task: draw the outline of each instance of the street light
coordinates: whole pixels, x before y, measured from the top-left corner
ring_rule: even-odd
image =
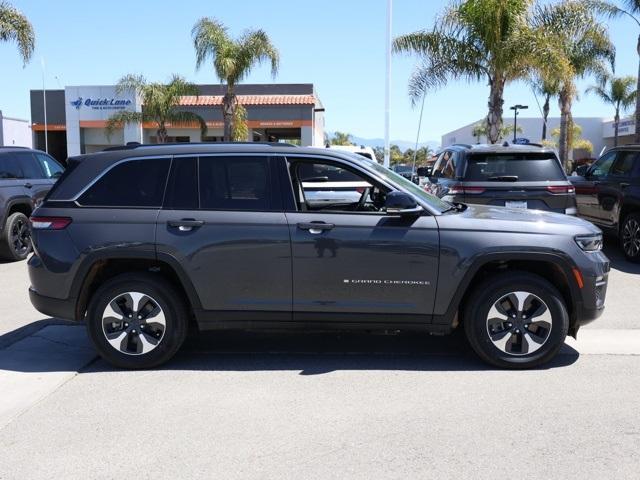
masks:
[[[517,142],[516,141],[517,123],[518,110],[521,110],[528,109],[528,105],[523,105],[517,104],[515,105],[510,107],[510,110],[514,110],[514,117],[513,138],[513,143]]]

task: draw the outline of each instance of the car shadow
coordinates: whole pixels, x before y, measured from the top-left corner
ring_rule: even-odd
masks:
[[[362,333],[310,333],[278,332],[210,331],[191,335],[174,358],[156,370],[179,371],[298,371],[300,375],[317,375],[343,370],[451,371],[472,371],[499,370],[484,363],[475,356],[461,332],[448,336],[437,337],[422,333],[404,333],[389,335]],[[55,320],[52,322],[40,321],[28,326],[30,334],[25,335],[15,332],[0,336],[0,343],[9,334],[18,340],[8,346],[0,347],[0,371],[41,372],[76,371],[81,374],[119,371],[95,355],[82,325]],[[569,366],[577,361],[580,353],[566,344],[556,358],[538,369],[543,370]],[[43,341],[56,343],[54,355],[38,348]],[[53,325],[49,332],[44,327]],[[40,343],[31,343],[36,338]]]
[[[604,239],[604,246],[603,251],[610,261],[611,268],[624,273],[636,274],[640,274],[640,263],[634,263],[627,260],[620,247],[618,239],[613,236],[606,235]]]

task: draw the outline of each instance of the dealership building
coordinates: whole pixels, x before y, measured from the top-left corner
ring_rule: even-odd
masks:
[[[157,143],[157,126],[151,122],[124,125],[108,136],[105,129],[107,121],[113,114],[123,110],[143,112],[144,108],[135,92],[118,93],[116,87],[112,86],[69,86],[61,90],[30,90],[31,112],[31,126],[34,147],[44,150],[46,141],[50,154],[63,161],[67,156],[96,152],[110,146],[121,145],[131,142]],[[246,84],[235,86],[238,100],[247,110],[248,141],[294,142],[304,146],[322,146],[324,139],[324,108],[315,91],[313,84]],[[203,138],[199,126],[194,124],[168,124],[167,133],[171,142],[193,142],[202,141],[215,142],[223,140],[223,121],[221,105],[225,89],[224,85],[198,85],[199,95],[182,97],[178,109],[195,113],[204,119],[209,129]]]
[[[597,157],[604,150],[614,146],[614,124],[613,120],[600,117],[574,117],[573,121],[580,126],[582,130],[581,137],[591,142],[593,149],[590,156]],[[474,127],[484,122],[484,118],[442,135],[442,148],[455,144],[473,144],[486,142],[486,137],[474,137]],[[536,118],[518,117],[517,122],[520,131],[515,135],[519,138],[525,138],[533,142],[539,142],[542,134],[543,124],[542,118]],[[620,120],[618,141],[619,145],[634,143],[635,127],[634,118],[624,118]],[[560,119],[556,117],[547,118],[547,139],[556,140],[551,136],[551,132],[560,125]],[[513,118],[504,117],[504,123],[513,126]],[[511,141],[513,135],[509,134],[504,140]],[[582,153],[575,152],[576,157]]]

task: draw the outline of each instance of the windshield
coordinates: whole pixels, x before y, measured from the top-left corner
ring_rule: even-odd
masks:
[[[417,185],[397,173],[392,171],[377,163],[370,162],[366,164],[382,177],[396,184],[419,199],[427,204],[436,211],[443,212],[450,209],[451,205],[435,196],[428,193]]]
[[[474,154],[469,156],[466,171],[464,177],[464,181],[476,181],[481,182],[504,181],[532,182],[549,180],[554,181],[566,179],[558,160],[553,153],[521,152],[523,153],[497,154],[493,153],[487,154]]]

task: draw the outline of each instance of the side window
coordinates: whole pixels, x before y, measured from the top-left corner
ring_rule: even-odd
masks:
[[[5,154],[0,154],[0,179],[19,179],[24,178],[23,173],[18,160],[16,156],[11,153],[7,153]]]
[[[436,177],[443,177],[443,171],[449,159],[451,154],[449,151],[446,151],[441,153],[434,167],[432,175]]]
[[[203,209],[249,211],[271,211],[272,207],[268,157],[249,157],[233,156],[229,157],[217,156],[199,158],[200,207]]]
[[[165,198],[164,207],[168,209],[185,210],[194,210],[199,208],[197,170],[197,157],[190,157],[188,158],[174,158],[172,162],[172,166],[166,193]]]
[[[291,162],[291,175],[294,180],[294,189],[300,210],[307,211],[362,212],[377,212],[383,208],[386,190],[374,184],[371,180],[360,174],[338,165],[321,161],[300,161]]]
[[[60,177],[64,171],[63,167],[51,157],[47,155],[39,153],[35,153],[35,157],[36,157],[41,167],[44,172],[45,178],[52,179],[56,179]]]
[[[128,160],[115,166],[96,181],[79,199],[80,206],[108,207],[158,207],[162,205],[165,187],[171,159],[165,158],[150,158],[138,160]]]
[[[456,169],[458,153],[454,152],[446,152],[449,153],[445,164],[442,169],[442,177],[453,179],[456,177]]]
[[[591,168],[588,173],[588,178],[599,178],[607,175],[616,157],[616,152],[611,152],[606,154],[596,161]]]
[[[618,153],[615,161],[612,166],[610,172],[611,175],[628,177],[631,176],[634,166],[637,161],[637,159],[640,155],[636,152],[628,151],[622,151]]]
[[[23,178],[28,179],[40,179],[44,178],[44,173],[39,164],[34,156],[32,152],[20,152],[15,154],[16,158],[22,171]]]

